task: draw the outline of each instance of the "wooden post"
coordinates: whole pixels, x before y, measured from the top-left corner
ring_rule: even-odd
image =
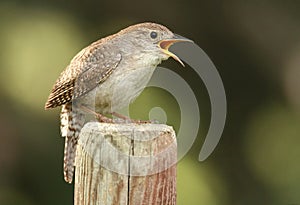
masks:
[[[132,123],[126,124],[112,124],[92,122],[85,125],[81,132],[76,155],[75,182],[75,191],[74,195],[75,205],[176,205],[176,175],[177,147],[175,133],[172,127],[161,124],[136,124]]]

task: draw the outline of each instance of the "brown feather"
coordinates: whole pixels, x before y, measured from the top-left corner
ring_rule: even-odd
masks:
[[[87,47],[77,54],[72,60],[70,64],[61,74],[54,85],[51,92],[45,105],[45,109],[54,108],[72,101],[72,100],[82,96],[83,95],[94,88],[100,83],[101,83],[110,76],[110,75],[117,67],[122,58],[121,54],[112,52],[108,52],[107,49],[100,43],[104,40],[101,39]]]

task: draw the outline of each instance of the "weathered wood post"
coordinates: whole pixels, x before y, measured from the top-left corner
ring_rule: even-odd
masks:
[[[176,173],[177,147],[175,133],[172,127],[161,124],[136,124],[132,123],[126,124],[115,124],[99,123],[93,122],[85,125],[81,132],[79,143],[77,150],[75,176],[75,205],[161,205],[176,205]]]

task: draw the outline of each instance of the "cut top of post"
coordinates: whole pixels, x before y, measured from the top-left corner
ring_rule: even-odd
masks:
[[[177,151],[176,137],[173,128],[169,126],[161,124],[136,124],[132,123],[126,124],[120,124],[98,123],[93,122],[85,125],[81,132],[76,155],[75,188],[75,192],[74,196],[76,205],[98,204],[105,205],[134,205],[153,204],[176,205],[176,173]]]

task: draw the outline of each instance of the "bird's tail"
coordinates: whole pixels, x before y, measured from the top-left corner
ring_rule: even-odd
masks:
[[[64,180],[69,183],[72,183],[74,173],[75,155],[76,153],[77,139],[74,139],[74,137],[65,137],[64,157],[63,167],[64,175]]]
[[[61,121],[61,133],[62,137],[65,137],[64,158],[63,166],[64,176],[64,180],[69,183],[72,183],[74,172],[75,159],[76,153],[76,149],[78,141],[79,134],[82,127],[83,127],[84,123],[83,115],[78,112],[74,110],[72,110],[72,105],[73,104],[69,103],[62,106],[61,117],[60,115]]]

